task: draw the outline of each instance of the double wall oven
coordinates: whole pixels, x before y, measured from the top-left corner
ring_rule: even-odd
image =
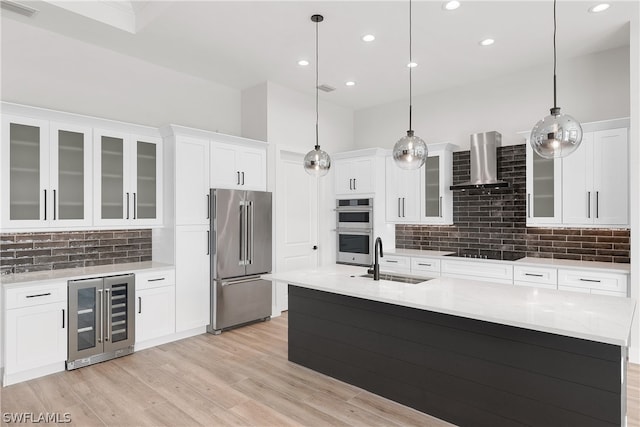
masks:
[[[371,265],[373,262],[373,199],[367,198],[361,199],[338,199],[336,203],[337,237],[337,263],[360,265]]]

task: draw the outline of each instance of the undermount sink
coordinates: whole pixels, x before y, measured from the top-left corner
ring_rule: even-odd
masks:
[[[422,278],[410,277],[398,275],[384,273],[380,273],[379,277],[381,280],[385,280],[405,283],[414,284],[424,282],[432,278]],[[365,274],[358,277],[360,277],[373,279],[373,274]]]

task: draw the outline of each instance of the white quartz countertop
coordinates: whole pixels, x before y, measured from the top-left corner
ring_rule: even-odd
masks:
[[[626,263],[618,263],[587,261],[568,260],[547,258],[525,257],[514,261],[477,258],[452,257],[446,256],[453,252],[426,250],[404,249],[396,249],[392,251],[384,251],[385,255],[391,255],[413,257],[422,257],[461,260],[477,262],[498,263],[504,263],[516,266],[525,266],[544,267],[585,270],[593,270],[603,272],[630,274],[630,264]]]
[[[56,280],[73,280],[107,275],[143,272],[173,268],[173,265],[150,261],[143,262],[128,263],[76,268],[14,274],[4,275],[0,276],[0,284],[4,288],[34,284],[41,282]]]
[[[263,278],[327,292],[480,320],[621,346],[628,346],[629,337],[636,303],[634,299],[498,284],[455,278],[436,278],[417,284],[410,284],[383,280],[377,281],[359,276],[366,273],[366,268],[336,264],[319,268],[264,275]]]

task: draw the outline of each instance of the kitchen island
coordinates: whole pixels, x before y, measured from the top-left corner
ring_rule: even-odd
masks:
[[[334,265],[317,269],[274,274],[264,278],[289,283],[289,360],[459,425],[488,426],[513,425],[578,425],[583,426],[624,425],[626,414],[626,358],[635,301],[631,299],[591,295],[449,278],[438,278],[415,284],[365,278],[366,268]]]

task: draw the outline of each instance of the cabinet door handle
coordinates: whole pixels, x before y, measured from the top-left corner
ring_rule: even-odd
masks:
[[[591,193],[589,190],[587,193],[587,218],[591,218],[591,208],[590,210],[591,202]]]
[[[406,199],[404,198],[402,198],[402,215],[404,219],[406,216]]]
[[[245,172],[243,171],[241,172],[242,180],[242,185],[245,185]]]
[[[541,277],[543,277],[543,274],[537,274],[529,273],[525,273],[525,276]]]
[[[47,293],[37,294],[31,295],[27,295],[26,298],[34,298],[46,296],[50,296],[52,294],[49,292]]]
[[[581,278],[578,280],[586,282],[601,283],[601,280],[591,279],[587,279]]]
[[[137,216],[137,194],[135,191],[133,194],[133,219],[135,220]]]
[[[595,207],[595,217],[598,218],[599,218],[599,191],[596,191],[595,196],[596,194]]]
[[[357,182],[355,178],[353,180],[353,189],[355,190],[357,189],[357,185],[356,182]]]
[[[420,266],[426,266],[431,267],[432,265],[433,264],[419,263],[417,264]]]
[[[350,190],[353,190],[353,179],[350,179],[349,182]]]
[[[62,309],[62,329],[65,329],[65,309]]]
[[[159,278],[149,279],[148,282],[162,281],[166,279],[163,277]]]
[[[240,173],[241,172],[237,171],[237,185],[240,185]]]
[[[210,196],[208,193],[206,196],[207,203],[206,201],[207,207],[207,212],[206,219],[210,219]]]
[[[129,194],[127,191],[126,196],[126,212],[127,214],[126,219],[129,219],[129,208],[130,210],[129,201]]]
[[[401,216],[401,198],[398,198],[398,218],[402,217]]]
[[[396,260],[384,260],[384,262],[389,263],[398,263],[398,261]]]
[[[527,195],[527,217],[530,218],[531,216],[531,204],[530,199],[531,194],[529,192]]]
[[[442,196],[440,196],[439,199],[439,217],[440,217],[444,216],[442,214]]]
[[[139,307],[138,314],[141,314],[141,297],[138,297]]]
[[[56,189],[53,189],[53,220],[56,220],[57,218],[57,211],[56,207],[57,203],[56,196]]]
[[[207,255],[210,255],[210,232],[211,231],[207,230]]]
[[[44,220],[47,220],[47,191],[45,188],[44,193]]]

